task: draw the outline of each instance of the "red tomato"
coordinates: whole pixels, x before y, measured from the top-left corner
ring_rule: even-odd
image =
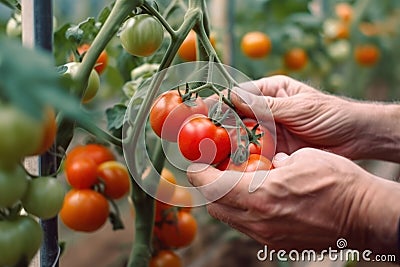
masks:
[[[106,51],[102,51],[97,60],[94,68],[97,72],[99,74],[103,73],[108,64],[108,55]],[[82,55],[87,52],[87,51],[90,47],[90,45],[88,44],[83,44],[77,48],[79,55]]]
[[[171,250],[162,250],[152,257],[149,263],[149,267],[183,267],[182,262],[180,257]]]
[[[65,164],[68,165],[70,161],[71,162],[75,160],[75,158],[80,158],[80,157],[93,159],[97,165],[107,161],[115,160],[115,156],[113,154],[109,149],[109,148],[100,144],[96,144],[92,143],[94,144],[79,145],[70,150],[67,155]]]
[[[191,213],[183,211],[179,211],[176,213],[169,213],[166,220],[159,226],[155,226],[155,235],[164,246],[170,248],[181,248],[189,245],[193,241],[196,236],[197,230],[197,223],[195,219]]]
[[[191,161],[195,162],[211,164],[215,164],[225,159],[230,154],[231,146],[230,136],[225,128],[217,126],[207,117],[203,115],[196,116],[196,115],[187,120],[181,128],[178,137],[178,144],[180,151],[185,158]]]
[[[66,179],[69,184],[73,187],[79,189],[84,189],[91,188],[97,181],[97,166],[94,160],[90,158],[80,158],[66,164],[65,169]]]
[[[125,165],[119,162],[115,161],[108,161],[99,165],[97,169],[97,175],[100,180],[104,183],[104,194],[109,197],[113,199],[118,199],[124,197],[130,190],[130,180],[128,171]]]
[[[232,162],[233,161],[229,158],[226,159],[218,165],[217,166],[218,169],[223,170],[232,170],[244,172],[252,172],[260,170],[269,170],[273,168],[273,166],[270,160],[263,156],[259,154],[250,154],[248,160],[238,165]]]
[[[190,116],[194,114],[200,114],[207,115],[208,111],[207,107],[201,98],[197,97],[195,101],[189,104],[182,102],[182,98],[177,90],[172,90],[164,93],[157,98],[150,112],[150,124],[155,133],[160,137],[171,142],[176,142],[179,130],[184,121]]]

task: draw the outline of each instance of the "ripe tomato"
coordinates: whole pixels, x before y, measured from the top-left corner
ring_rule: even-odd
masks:
[[[180,210],[183,210],[188,212],[191,211],[192,206],[193,202],[192,196],[189,190],[188,190],[184,187],[180,187],[180,186],[175,188],[175,191],[170,201],[171,204],[175,206],[180,207]]]
[[[62,207],[65,193],[64,186],[56,179],[52,177],[42,177],[38,178],[29,180],[28,188],[22,199],[22,204],[24,209],[29,213],[42,219],[47,219],[52,218],[58,214]]]
[[[195,115],[192,117],[187,119],[180,131],[178,135],[178,146],[180,151],[185,158],[191,161],[210,164],[214,164],[219,162],[226,158],[230,154],[231,148],[230,136],[225,128],[216,125],[207,117],[203,115]]]
[[[339,3],[335,5],[335,15],[343,21],[347,22],[351,21],[351,20],[353,16],[353,9],[351,5],[347,3],[343,2],[344,3]]]
[[[163,202],[156,200],[155,201],[155,222],[161,222],[165,220],[165,218],[167,218],[169,213],[174,212],[174,210],[173,206]]]
[[[130,18],[125,22],[121,31],[120,35],[121,43],[124,49],[129,53],[133,55],[138,56],[144,57],[152,55],[156,50],[158,50],[162,43],[164,35],[163,27],[159,21],[151,15],[147,14],[140,14]]]
[[[99,57],[96,62],[94,69],[96,70],[99,75],[103,73],[108,64],[108,55],[106,51],[105,50],[100,53]],[[90,47],[90,45],[88,44],[82,44],[77,48],[77,52],[81,55],[85,53]]]
[[[74,159],[84,158],[88,158],[93,159],[97,166],[98,165],[104,162],[109,161],[115,160],[115,157],[112,152],[109,148],[103,145],[99,144],[92,143],[90,144],[82,145],[78,145],[71,149],[68,153],[66,159],[66,163],[64,164],[68,165],[71,162],[76,160]]]
[[[263,156],[259,154],[250,154],[248,160],[238,165],[234,163],[233,162],[230,158],[228,158],[221,162],[217,167],[218,169],[223,170],[232,170],[244,172],[252,172],[260,170],[269,170],[273,168],[273,166],[270,160]]]
[[[44,117],[43,128],[44,126],[44,132],[42,136],[42,139],[41,144],[37,150],[32,154],[34,155],[38,155],[42,154],[48,150],[50,148],[54,141],[56,136],[57,130],[56,115],[54,109],[50,107],[46,107]]]
[[[186,119],[190,116],[196,114],[208,115],[208,111],[207,107],[202,99],[198,96],[195,101],[189,104],[182,102],[182,98],[177,90],[171,90],[160,95],[156,100],[151,109],[149,118],[150,124],[154,132],[160,137],[171,142],[176,142],[177,140],[179,130]]]
[[[106,223],[109,213],[109,205],[107,199],[101,194],[93,190],[87,189],[72,189],[65,195],[63,207],[60,212],[60,217],[64,224],[71,229],[76,231],[91,232],[98,230]]]
[[[175,177],[171,171],[165,168],[164,167],[161,173],[160,180],[157,189],[156,195],[156,199],[164,201],[169,201],[172,197],[174,194],[176,186],[176,181]]]
[[[308,60],[308,56],[305,50],[301,48],[293,48],[291,49],[285,53],[284,58],[284,66],[291,70],[299,70],[301,69],[307,64]]]
[[[182,262],[180,257],[172,251],[170,250],[162,250],[152,257],[149,263],[149,267],[183,267]]]
[[[244,54],[248,57],[254,59],[259,59],[264,57],[268,55],[270,52],[272,48],[272,44],[270,38],[265,33],[256,31],[252,31],[254,32],[249,32],[245,34],[242,38],[241,43],[241,49]]]
[[[380,51],[378,47],[376,45],[372,44],[362,44],[364,45],[359,45],[355,47],[354,53],[354,57],[356,61],[359,65],[368,67],[371,66],[375,65],[378,61],[380,57]]]
[[[113,199],[117,199],[121,198],[127,194],[130,190],[130,180],[128,171],[125,165],[117,161],[109,161],[102,163],[98,166],[97,171],[97,175],[100,180],[104,183],[104,194],[109,197]]]
[[[179,57],[185,61],[195,61],[197,58],[197,49],[196,34],[194,30],[191,30],[183,42],[178,50],[178,53]],[[213,47],[215,47],[216,39],[215,40],[215,36],[212,32],[210,35],[210,41]]]
[[[13,168],[0,168],[0,208],[10,207],[22,198],[26,192],[28,185],[28,180],[25,172],[23,168],[19,165],[14,165]]]
[[[82,101],[83,103],[87,103],[93,99],[97,93],[100,86],[100,79],[98,73],[93,69],[90,74],[89,76],[88,83],[83,95]],[[66,76],[68,75],[70,76],[72,80],[74,80],[79,70],[80,62],[70,62],[63,65],[67,67],[66,73],[62,74]]]
[[[0,104],[0,134],[1,138],[0,143],[0,167],[5,168],[10,167],[20,161],[25,156],[33,154],[38,148],[42,140],[43,132],[43,128],[38,126],[41,125],[40,119],[35,119],[25,112],[19,109],[15,106],[4,104]]]
[[[65,165],[65,169],[66,179],[69,184],[73,187],[77,189],[85,189],[90,188],[97,183],[97,168],[98,166],[93,159],[89,158],[79,158]]]
[[[195,219],[191,213],[183,211],[179,211],[176,213],[169,213],[166,220],[159,226],[156,225],[155,235],[165,247],[172,248],[181,248],[190,245],[196,236],[197,230],[197,223]]]

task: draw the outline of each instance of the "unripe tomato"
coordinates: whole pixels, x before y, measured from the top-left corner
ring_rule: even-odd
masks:
[[[108,64],[108,55],[106,51],[104,49],[100,54],[97,60],[94,68],[97,72],[99,75],[103,73]],[[81,55],[87,52],[87,51],[90,47],[90,45],[88,44],[82,44],[77,48],[77,52]],[[72,58],[71,60],[73,60]]]
[[[164,34],[163,28],[161,24],[157,19],[152,16],[148,14],[141,14],[130,18],[125,22],[121,31],[120,35],[121,43],[124,49],[129,53],[136,56],[140,56],[144,57],[152,55],[155,51],[159,49],[161,45],[163,40]]]
[[[72,230],[86,232],[92,232],[98,230],[106,223],[109,213],[109,205],[107,199],[101,194],[93,190],[87,189],[77,190],[79,189],[73,189],[65,195],[63,207],[60,212],[60,217],[64,224]]]
[[[40,119],[35,119],[28,114],[14,106],[10,105],[4,105],[0,104],[0,134],[1,138],[0,143],[0,167],[5,168],[14,165],[27,155],[31,155],[39,148],[43,135],[43,127],[40,127],[41,124]]]
[[[22,17],[20,13],[14,13],[12,17],[7,21],[6,28],[6,32],[7,36],[12,37],[20,37],[22,34]]]
[[[90,101],[94,98],[97,93],[100,86],[100,79],[98,73],[93,69],[90,74],[89,77],[87,86],[85,90],[84,89],[84,94],[82,100],[83,103],[86,103]],[[67,71],[62,75],[70,75],[72,79],[76,79],[75,78],[79,70],[80,62],[70,62],[63,65],[67,67]]]
[[[196,34],[194,30],[191,30],[183,42],[178,50],[178,53],[179,57],[185,61],[195,61],[197,58],[197,49]],[[215,47],[216,43],[215,34],[211,33],[209,38],[212,46]]]
[[[284,66],[291,70],[299,70],[303,68],[307,64],[308,60],[308,56],[305,50],[301,48],[293,48],[291,49],[285,53],[284,58]]]
[[[22,198],[25,194],[28,187],[28,180],[26,174],[24,170],[20,165],[16,164],[17,165],[13,165],[13,168],[0,168],[0,208],[10,207]]]
[[[35,179],[29,180],[28,188],[22,199],[22,204],[25,210],[29,213],[42,219],[47,219],[52,218],[58,214],[62,207],[65,193],[64,186],[56,179],[52,177],[40,177]]]
[[[108,161],[99,165],[97,169],[97,175],[100,180],[104,183],[104,194],[109,197],[114,199],[118,199],[124,197],[130,190],[130,180],[128,171],[125,165],[119,162],[115,161]]]
[[[359,45],[355,47],[354,53],[354,57],[356,61],[359,65],[368,67],[371,66],[375,65],[378,61],[380,57],[380,51],[378,47],[376,45],[372,44],[362,44],[364,45]]]
[[[183,267],[182,262],[180,257],[171,250],[161,250],[155,255],[151,258],[149,265],[149,267]]]
[[[268,55],[270,52],[272,48],[272,44],[270,38],[266,34],[262,32],[255,31],[253,32],[249,32],[245,34],[242,38],[241,43],[241,49],[244,54],[248,57],[254,59],[259,59],[264,57]]]
[[[28,215],[24,216],[18,216],[16,220],[16,225],[21,236],[24,238],[22,248],[22,258],[26,259],[29,263],[36,254],[43,240],[43,231],[40,225],[35,219]]]

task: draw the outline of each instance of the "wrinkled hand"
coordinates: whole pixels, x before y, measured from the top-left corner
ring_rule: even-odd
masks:
[[[259,120],[269,120],[265,116],[270,116],[267,107],[269,107],[276,124],[277,140],[277,152],[291,153],[302,147],[309,147],[322,148],[350,158],[358,158],[360,146],[357,141],[364,126],[364,120],[360,119],[363,115],[360,103],[343,98],[323,93],[305,84],[285,76],[274,76],[269,78],[265,78],[244,84],[232,94],[232,101],[239,113],[245,117],[255,118]]]
[[[291,156],[281,153],[275,157],[274,164],[276,168],[271,170],[261,187],[249,194],[249,185],[254,175],[265,175],[265,172],[242,173],[233,171],[220,171],[210,166],[199,164],[191,165],[188,170],[188,179],[208,199],[214,200],[224,187],[224,183],[230,186],[232,179],[239,175],[243,175],[238,183],[226,195],[208,205],[208,210],[211,215],[273,249],[312,249],[321,250],[329,247],[336,248],[336,242],[338,238],[346,238],[349,244],[347,248],[366,248],[379,250],[396,249],[397,225],[400,212],[400,207],[395,200],[400,192],[398,185],[376,177],[370,174],[349,160],[337,155],[320,150],[309,148],[297,150]],[[392,207],[388,207],[387,203],[391,203]]]

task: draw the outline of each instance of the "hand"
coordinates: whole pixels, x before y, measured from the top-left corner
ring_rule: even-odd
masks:
[[[277,152],[291,153],[303,147],[309,147],[322,148],[353,159],[361,157],[360,135],[370,122],[364,120],[365,114],[371,111],[358,102],[323,93],[307,85],[285,76],[274,76],[269,78],[265,78],[249,83],[242,84],[232,95],[232,101],[239,113],[244,116],[261,120],[270,114],[267,109],[268,106],[276,123],[277,141]]]
[[[375,251],[397,251],[397,229],[400,212],[400,204],[396,199],[400,192],[398,184],[373,176],[349,160],[337,155],[311,148],[305,148],[297,151],[290,156],[280,153],[275,157],[274,164],[276,168],[271,170],[261,187],[254,192],[249,193],[249,185],[254,175],[265,175],[265,172],[255,172],[243,173],[232,171],[222,172],[210,166],[198,164],[191,165],[188,170],[189,181],[201,191],[205,198],[213,200],[216,195],[220,195],[222,189],[226,189],[238,175],[243,175],[238,183],[226,195],[208,205],[208,210],[211,215],[255,239],[263,244],[267,244],[270,249],[309,249],[322,250],[331,247],[336,250],[336,242],[338,238],[345,238],[348,242],[348,248],[363,249],[367,248]]]

